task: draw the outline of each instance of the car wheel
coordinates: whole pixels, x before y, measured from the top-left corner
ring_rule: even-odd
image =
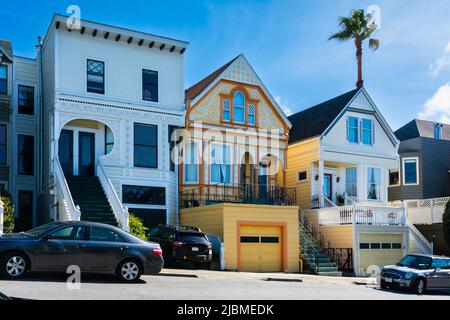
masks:
[[[0,258],[0,267],[1,269],[0,274],[4,277],[10,279],[18,279],[24,276],[28,269],[29,269],[29,265],[27,257],[21,253],[16,253],[12,252],[14,253],[9,253]]]
[[[419,295],[421,295],[425,292],[426,288],[426,284],[425,279],[420,278],[416,280],[414,285],[413,288],[413,292]]]
[[[129,282],[127,283],[135,282],[139,280],[142,274],[142,269],[139,263],[134,260],[126,260],[122,262],[121,262],[119,266],[118,265],[117,275],[120,280],[124,282]]]

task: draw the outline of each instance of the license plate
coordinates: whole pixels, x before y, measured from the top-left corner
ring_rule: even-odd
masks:
[[[384,278],[385,282],[389,283],[393,283],[393,278],[385,278],[385,280]]]
[[[197,247],[193,247],[192,250],[194,252],[198,252],[199,250],[199,248]]]

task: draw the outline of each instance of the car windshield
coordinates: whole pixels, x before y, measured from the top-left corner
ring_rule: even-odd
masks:
[[[430,268],[432,263],[432,259],[429,257],[412,255],[408,255],[401,260],[398,265],[415,269],[421,269],[421,270]]]
[[[35,228],[31,230],[21,233],[23,234],[32,237],[39,237],[58,226],[62,225],[61,224],[60,222],[55,222],[47,224]]]
[[[208,241],[205,236],[205,235],[197,233],[180,233],[179,236],[179,238],[181,242],[192,243],[198,243],[207,244],[208,242]]]

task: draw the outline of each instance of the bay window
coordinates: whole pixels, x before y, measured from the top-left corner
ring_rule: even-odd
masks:
[[[213,144],[211,148],[211,183],[218,184],[231,183],[231,149],[230,145]]]
[[[184,154],[184,182],[187,183],[197,183],[198,181],[198,163],[197,159],[198,151],[197,145],[194,143],[189,143],[185,145]]]
[[[0,94],[7,94],[8,90],[7,85],[7,77],[8,69],[6,65],[0,65]]]
[[[380,169],[378,168],[368,168],[368,192],[367,199],[370,200],[380,200]]]
[[[353,168],[346,168],[346,194],[351,197],[357,197],[357,168],[351,167]]]

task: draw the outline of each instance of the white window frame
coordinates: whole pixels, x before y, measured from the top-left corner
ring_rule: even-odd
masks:
[[[408,186],[413,186],[418,185],[420,184],[419,165],[419,158],[417,157],[406,157],[402,159],[402,181],[403,185]],[[409,160],[415,160],[416,162],[416,183],[406,183],[405,178],[406,178],[405,169],[405,162]]]
[[[297,182],[301,183],[306,182],[310,181],[309,180],[309,175],[307,170],[301,170],[303,171],[298,171],[297,174]],[[301,173],[306,173],[306,179],[302,180],[299,179],[299,177]]]
[[[368,166],[366,169],[367,178],[366,181],[366,197],[367,201],[372,202],[378,202],[382,201],[383,194],[382,193],[382,170],[380,167],[372,166]],[[369,169],[377,169],[379,172],[379,190],[378,199],[369,199]]]
[[[360,132],[361,139],[360,143],[363,145],[368,146],[373,146],[374,144],[374,122],[372,119],[366,118],[362,118],[361,121],[360,126],[361,134]],[[370,143],[368,144],[364,143],[364,132],[365,130],[368,131],[369,129],[364,129],[364,121],[370,121],[371,125],[370,132],[371,134],[370,139]]]
[[[345,180],[344,189],[346,194],[347,192],[347,183],[348,185],[347,176],[347,169],[355,169],[356,171],[356,179],[355,183],[356,189],[356,195],[352,195],[348,194],[348,196],[353,197],[358,197],[358,171],[359,173],[358,167],[352,166],[350,167],[346,167],[345,170]]]
[[[360,121],[358,117],[354,116],[348,116],[347,119],[347,124],[346,128],[347,132],[347,142],[351,144],[355,145],[360,143]],[[351,127],[350,124],[350,119],[352,118],[357,120],[357,128],[356,126],[357,132],[357,140],[356,142],[350,141],[350,128],[355,129],[355,127]]]
[[[232,163],[233,155],[233,149],[232,144],[224,143],[212,143],[209,151],[210,161],[208,168],[209,166],[209,171],[210,183],[213,185],[218,185],[222,184],[229,185],[233,183],[233,167]],[[211,162],[212,157],[212,153],[213,147],[223,150],[224,147],[229,148],[230,156],[229,154],[230,159],[230,163],[222,163],[222,165],[229,165],[230,167],[230,182],[225,182],[223,183],[219,181],[213,181],[212,178],[212,160]],[[224,158],[223,161],[225,161]]]
[[[200,170],[199,161],[199,154],[198,150],[199,146],[198,143],[194,142],[195,141],[190,141],[184,145],[183,149],[183,183],[186,185],[194,185],[199,183]],[[197,167],[197,179],[194,181],[187,181],[186,179],[187,175],[186,174],[187,170],[187,165],[194,165],[191,163],[186,163],[185,159],[186,159],[187,154],[186,149],[191,145],[195,146],[193,152],[197,154],[195,156],[194,154],[195,161],[198,163],[194,163]]]
[[[434,130],[434,139],[441,140],[442,140],[442,124],[437,123],[436,125],[435,123]],[[436,130],[438,130],[439,137],[436,137]]]

